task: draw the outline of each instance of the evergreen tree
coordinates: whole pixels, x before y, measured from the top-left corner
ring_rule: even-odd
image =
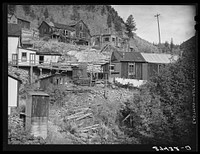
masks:
[[[133,31],[136,31],[137,30],[136,25],[136,24],[132,15],[130,15],[127,19],[125,24],[126,26],[126,30],[129,32],[127,33],[130,38],[133,37]]]
[[[173,47],[174,49],[173,39],[171,37],[170,49],[172,54]]]

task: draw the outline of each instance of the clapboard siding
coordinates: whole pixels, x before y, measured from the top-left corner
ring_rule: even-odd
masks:
[[[128,63],[124,62],[122,62],[121,65],[121,77],[124,78],[128,78]]]
[[[46,96],[41,97],[40,95],[40,97],[36,96],[33,96],[32,99],[33,104],[32,107],[32,117],[47,117],[48,115],[48,98],[50,97],[44,97]]]

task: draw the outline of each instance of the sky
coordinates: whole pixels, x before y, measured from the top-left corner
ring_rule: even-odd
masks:
[[[157,15],[155,14],[160,14],[159,19],[161,42],[161,43],[165,43],[165,41],[171,42],[171,39],[173,39],[173,43],[176,44],[180,44],[192,37],[195,33],[195,31],[194,27],[196,23],[194,19],[194,18],[196,14],[196,9],[194,5],[112,5],[113,8],[117,11],[119,16],[126,22],[128,16],[132,14],[134,18],[136,25],[137,31],[136,29],[136,34],[143,39],[144,39],[152,43],[159,43],[158,26],[157,18],[153,16]]]

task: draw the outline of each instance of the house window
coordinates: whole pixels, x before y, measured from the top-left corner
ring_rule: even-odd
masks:
[[[114,65],[110,65],[110,71],[113,72],[114,72]]]
[[[17,65],[17,54],[12,54],[12,63],[13,65]]]
[[[130,51],[133,52],[133,48],[131,47],[130,46]]]
[[[83,38],[83,32],[80,32],[79,36],[80,34],[80,38]]]
[[[21,60],[22,62],[26,62],[27,60],[27,53],[26,52],[22,52],[22,56]]]
[[[83,29],[83,25],[84,24],[80,23],[80,31],[84,30]]]
[[[82,37],[83,35],[83,38],[86,38],[86,33],[83,33]]]
[[[115,38],[112,38],[112,41],[115,42]]]
[[[64,31],[66,36],[70,35],[68,34],[70,33],[66,30]]]
[[[129,63],[129,65],[128,69],[129,75],[135,75],[135,63]]]
[[[109,37],[107,37],[103,40],[106,42],[109,42]]]

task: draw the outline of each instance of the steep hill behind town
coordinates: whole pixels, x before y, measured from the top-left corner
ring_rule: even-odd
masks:
[[[112,28],[111,29],[115,32],[121,34],[125,32],[125,24],[122,18],[118,15],[117,11],[109,5],[10,5],[8,8],[8,12],[11,14],[15,13],[17,16],[25,19],[30,21],[31,22],[31,26],[32,28],[36,28],[40,25],[43,20],[48,20],[63,24],[68,24],[74,21],[76,21],[82,19],[88,26],[90,30],[91,35],[93,35],[101,33],[107,29],[109,24],[109,19],[111,20],[111,24]],[[131,42],[132,45],[134,49],[134,51],[145,52],[158,52],[158,51],[157,47],[136,35],[132,41]],[[137,25],[137,20],[136,22],[136,27]]]

